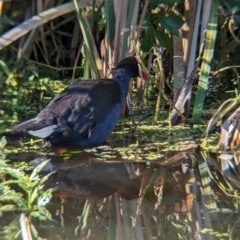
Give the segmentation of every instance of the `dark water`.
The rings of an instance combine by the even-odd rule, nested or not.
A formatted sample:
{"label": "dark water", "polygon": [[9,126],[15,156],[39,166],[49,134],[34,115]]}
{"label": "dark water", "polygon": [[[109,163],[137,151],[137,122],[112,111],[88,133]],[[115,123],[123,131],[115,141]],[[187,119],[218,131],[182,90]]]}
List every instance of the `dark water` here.
{"label": "dark water", "polygon": [[[239,154],[215,154],[198,152],[194,149],[181,152],[159,152],[157,145],[149,150],[159,155],[159,158],[149,162],[145,158],[140,159],[138,152],[133,150],[131,156],[137,155],[136,159],[123,159],[113,150],[103,154],[106,149],[100,147],[93,151],[85,151],[60,149],[52,149],[48,151],[38,148],[31,151],[9,151],[5,158],[10,160],[12,166],[22,167],[29,175],[33,170],[28,170],[27,165],[36,166],[45,160],[51,159],[41,171],[41,179],[50,172],[54,172],[45,183],[45,190],[57,186],[57,191],[53,192],[53,196],[45,206],[52,216],[52,220],[44,221],[33,219],[31,223],[37,239],[139,239],[240,239],[239,191],[240,183],[240,175]],[[0,239],[21,239],[19,220],[20,214],[16,211],[2,214],[0,220],[1,232]],[[4,229],[15,222],[14,234],[9,238],[9,234]]]}

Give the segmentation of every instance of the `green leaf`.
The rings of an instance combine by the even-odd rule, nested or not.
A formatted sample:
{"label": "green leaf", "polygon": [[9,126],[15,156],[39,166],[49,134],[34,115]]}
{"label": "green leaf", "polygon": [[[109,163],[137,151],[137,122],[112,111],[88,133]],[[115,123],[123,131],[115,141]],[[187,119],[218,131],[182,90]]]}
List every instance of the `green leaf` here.
{"label": "green leaf", "polygon": [[50,94],[50,95],[53,99],[55,96],[55,95],[53,91],[49,85],[43,82],[40,84],[44,85],[44,86],[49,94]]}
{"label": "green leaf", "polygon": [[[172,47],[172,41],[168,34],[165,33],[161,31],[159,31],[152,27],[150,27],[147,32],[145,36],[143,38],[141,44],[141,49],[145,52],[149,52],[152,47],[157,46],[158,46],[169,49],[170,48]],[[157,43],[158,40],[158,45]]]}
{"label": "green leaf", "polygon": [[149,52],[149,51],[154,44],[155,42],[155,37],[154,33],[153,29],[154,31],[153,27],[150,27],[147,32],[145,36],[143,38],[141,42],[141,49],[145,52]]}
{"label": "green leaf", "polygon": [[184,22],[181,17],[173,14],[166,15],[164,12],[158,12],[158,13],[153,15],[153,21],[156,26],[157,26],[160,24],[163,29],[169,31],[169,33],[174,35],[178,36],[179,33],[178,30],[183,24]]}
{"label": "green leaf", "polygon": [[17,207],[15,205],[11,204],[4,204],[6,205],[0,206],[0,215],[4,212],[9,212],[17,210]]}
{"label": "green leaf", "polygon": [[171,4],[178,3],[181,1],[179,0],[150,0],[150,5],[155,5],[164,3],[162,4]]}
{"label": "green leaf", "polygon": [[44,207],[40,205],[35,205],[30,213],[30,217],[36,218],[43,221],[50,220],[52,220],[52,217],[50,212]]}
{"label": "green leaf", "polygon": [[158,40],[161,47],[169,49],[172,47],[172,40],[169,35],[161,31],[156,31],[158,30],[154,29],[154,33],[157,39]]}
{"label": "green leaf", "polygon": [[5,74],[8,76],[10,75],[10,71],[8,67],[7,66],[4,61],[0,60],[0,66]]}
{"label": "green leaf", "polygon": [[232,14],[236,14],[239,9],[240,5],[240,1],[238,0],[230,0],[232,1],[228,1],[228,5],[230,8]]}
{"label": "green leaf", "polygon": [[46,175],[42,178],[41,178],[39,182],[38,181],[31,195],[31,202],[32,204],[41,193],[42,188],[43,190],[44,185],[43,185],[46,180],[47,182],[47,180],[51,174],[55,173],[53,172],[50,173]]}
{"label": "green leaf", "polygon": [[40,164],[35,168],[34,169],[32,173],[33,174],[31,174],[29,179],[32,180],[36,177],[41,170],[51,159],[47,159],[49,160],[46,160]]}
{"label": "green leaf", "polygon": [[[23,195],[21,193],[17,192],[16,191],[9,188],[9,186],[1,186],[0,184],[1,194],[0,203],[8,203],[10,202],[15,205],[17,209],[22,211],[22,210],[26,209],[27,205],[27,202],[23,199]],[[3,211],[1,204],[0,206],[0,211]]]}
{"label": "green leaf", "polygon": [[10,167],[6,167],[4,170],[10,175],[14,178],[23,181],[21,180],[25,181],[26,177],[27,178],[25,174],[21,170],[17,169],[14,169]]}
{"label": "green leaf", "polygon": [[150,11],[147,11],[142,25],[143,29],[144,27],[148,27],[151,23],[150,20],[151,22],[151,15]]}
{"label": "green leaf", "polygon": [[57,187],[53,188],[51,188],[45,191],[37,200],[37,204],[43,206],[44,206],[49,203],[49,202],[52,197],[52,192],[56,191],[57,189]]}
{"label": "green leaf", "polygon": [[14,22],[6,17],[4,17],[0,16],[0,23],[3,24],[14,26],[16,24]]}
{"label": "green leaf", "polygon": [[29,188],[31,188],[30,184],[27,178],[26,177],[23,179],[11,180],[3,182],[2,185],[6,185],[7,187],[7,185],[16,184],[21,188],[22,188],[23,191],[27,192]]}

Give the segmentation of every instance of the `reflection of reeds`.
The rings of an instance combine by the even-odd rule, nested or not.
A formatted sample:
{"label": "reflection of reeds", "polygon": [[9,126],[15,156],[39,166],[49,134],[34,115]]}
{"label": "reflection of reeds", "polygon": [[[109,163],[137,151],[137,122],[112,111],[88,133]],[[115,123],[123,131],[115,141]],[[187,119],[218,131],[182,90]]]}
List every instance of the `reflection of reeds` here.
{"label": "reflection of reeds", "polygon": [[[239,158],[237,154],[222,154],[218,156],[202,153],[198,154],[191,149],[185,152],[181,152],[162,160],[162,166],[157,160],[146,168],[143,161],[139,163],[129,162],[121,163],[117,162],[97,163],[93,161],[82,163],[64,163],[62,170],[68,173],[58,175],[58,182],[64,181],[68,194],[63,194],[61,199],[54,197],[55,204],[60,201],[60,205],[50,205],[48,208],[55,219],[57,210],[62,232],[71,239],[75,236],[74,232],[83,238],[100,236],[106,239],[135,239],[167,238],[174,239],[178,236],[190,238],[209,239],[216,237],[236,236],[239,223],[238,219],[239,185]],[[94,188],[87,189],[92,186],[109,178],[108,174],[119,176],[115,186],[111,180],[106,181],[106,188],[114,186],[116,190],[111,196],[100,199],[94,192]],[[131,190],[131,182],[137,180],[138,192],[132,200],[124,199],[128,190],[132,195],[135,190]],[[49,236],[54,236],[53,232],[56,226],[52,221],[52,228],[48,232]],[[93,199],[84,200],[79,198],[81,193],[86,199],[88,195]],[[123,171],[128,173],[129,179],[125,176],[121,181],[119,177],[124,176]],[[70,176],[69,181],[64,177],[61,181],[61,176]],[[36,226],[40,236],[43,232]],[[78,198],[74,198],[74,194],[79,194]],[[71,184],[75,189],[70,191]],[[77,168],[83,169],[78,173]],[[84,187],[85,181],[87,185]],[[97,193],[101,193],[96,189]]]}
{"label": "reflection of reeds", "polygon": [[[117,194],[114,194],[113,197],[107,198],[116,206],[111,208],[111,217],[115,214],[115,218],[110,217],[108,236],[112,237],[107,239],[131,239],[135,237],[138,239],[149,239],[154,236],[156,236],[156,228],[158,229],[157,236],[169,236],[169,228],[166,224],[170,224],[175,230],[170,234],[173,238],[175,234],[196,236],[197,233],[199,239],[205,239],[202,232],[203,226],[208,229],[211,229],[211,220],[209,223],[209,214],[207,210],[208,206],[202,211],[202,204],[205,204],[204,196],[209,189],[202,193],[201,198],[202,203],[198,202],[197,197],[199,194],[199,189],[194,171],[190,168],[187,168],[184,164],[185,168],[184,179],[176,175],[174,184],[174,179],[169,180],[169,174],[167,180],[164,173],[167,169],[159,169],[149,176],[151,177],[141,180],[145,183],[139,187],[143,189],[140,190],[141,194],[138,199],[129,201],[125,200]],[[181,205],[174,203],[172,210],[165,209],[164,194],[165,193],[169,192],[169,185],[177,185],[177,188],[174,187],[175,190],[180,189],[186,189],[186,194],[182,193],[187,197],[181,201],[183,201]],[[151,203],[152,207],[145,202],[148,195],[152,188],[155,188],[155,198],[151,198],[155,200],[155,204]],[[183,224],[183,213],[187,213],[187,228],[188,230],[185,234],[184,231],[178,229],[180,222]],[[172,220],[170,222],[165,219],[167,211]],[[125,164],[129,170],[134,166],[131,164]],[[210,239],[213,237],[207,233],[203,233]],[[152,222],[152,218],[155,219],[155,223]],[[156,214],[159,212],[160,215]],[[170,190],[170,192],[175,193]]]}
{"label": "reflection of reeds", "polygon": [[[81,163],[58,165],[60,169],[56,168],[53,177],[58,182],[60,198],[56,196],[48,207],[53,217],[52,228],[48,230],[48,236],[54,236],[54,230],[60,237],[62,233],[71,240],[76,234],[83,239],[87,237],[109,239],[147,239],[156,238],[173,239],[184,238],[211,239],[230,236],[235,237],[239,223],[238,218],[239,186],[239,162],[238,155],[211,155],[204,153],[182,152],[163,160],[166,167],[160,165],[158,161],[152,164],[148,163],[148,168],[144,163],[128,162],[123,163],[115,162],[100,163],[92,161]],[[56,219],[61,225],[60,231],[56,224]],[[40,236],[44,233],[36,226]],[[169,158],[172,164],[167,164]]]}
{"label": "reflection of reeds", "polygon": [[79,219],[79,223],[75,230],[75,235],[78,236],[82,236],[86,235],[88,227],[88,219],[94,205],[94,201],[92,200],[86,200],[82,213],[82,215],[77,219]]}
{"label": "reflection of reeds", "polygon": [[21,228],[22,232],[22,238],[25,240],[32,240],[32,237],[30,231],[29,222],[29,218],[25,215],[27,214],[22,213],[20,219]]}

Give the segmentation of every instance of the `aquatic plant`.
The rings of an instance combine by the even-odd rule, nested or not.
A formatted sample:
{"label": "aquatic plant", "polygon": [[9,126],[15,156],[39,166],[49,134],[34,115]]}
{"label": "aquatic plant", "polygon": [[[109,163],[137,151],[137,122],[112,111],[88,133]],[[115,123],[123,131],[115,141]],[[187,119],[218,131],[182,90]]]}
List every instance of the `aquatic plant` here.
{"label": "aquatic plant", "polygon": [[[10,224],[7,224],[2,230],[1,235],[8,236],[15,236],[17,232],[21,231],[23,239],[31,239],[32,234],[36,236],[37,232],[35,227],[33,223],[33,219],[37,219],[43,221],[50,220],[52,219],[51,215],[46,208],[46,205],[52,197],[52,192],[56,189],[52,188],[48,189],[44,189],[44,183],[52,173],[50,173],[41,178],[39,175],[40,170],[44,167],[48,160],[45,161],[33,169],[32,173],[30,175],[18,169],[12,167],[10,163],[5,159],[4,148],[6,141],[3,137],[0,142],[0,177],[1,181],[0,186],[0,216],[6,216],[11,219]],[[19,220],[20,225],[15,223]]]}

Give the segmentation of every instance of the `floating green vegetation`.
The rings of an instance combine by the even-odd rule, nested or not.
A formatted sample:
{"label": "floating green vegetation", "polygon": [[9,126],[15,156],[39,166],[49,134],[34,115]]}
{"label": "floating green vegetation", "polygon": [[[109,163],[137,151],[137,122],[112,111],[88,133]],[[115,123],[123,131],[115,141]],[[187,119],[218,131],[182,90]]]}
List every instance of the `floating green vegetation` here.
{"label": "floating green vegetation", "polygon": [[0,81],[0,86],[2,90],[0,97],[0,102],[1,106],[0,113],[1,116],[0,121],[1,126],[0,129],[0,133],[3,133],[7,131],[10,131],[10,127],[15,123],[22,119],[30,118],[37,114],[44,107],[45,107],[54,96],[56,94],[63,90],[70,82],[70,80],[66,80],[62,81],[58,80],[51,80],[48,78],[38,78],[38,74],[33,74],[29,76],[22,77],[17,74],[13,75],[5,81]]}
{"label": "floating green vegetation", "polygon": [[[117,129],[113,133],[109,140],[111,146],[102,146],[91,149],[86,149],[83,151],[93,154],[97,159],[102,160],[132,160],[136,161],[155,160],[161,160],[164,156],[165,153],[170,152],[183,151],[190,143],[199,141],[199,136],[201,135],[205,125],[192,126],[188,125],[182,126],[170,127],[166,124],[166,120],[158,121],[157,125],[152,125],[150,121],[146,121],[141,124],[137,129],[133,138],[130,130],[131,124],[129,119],[128,126],[126,120],[120,120]],[[162,114],[166,117],[167,113],[166,112]]]}

